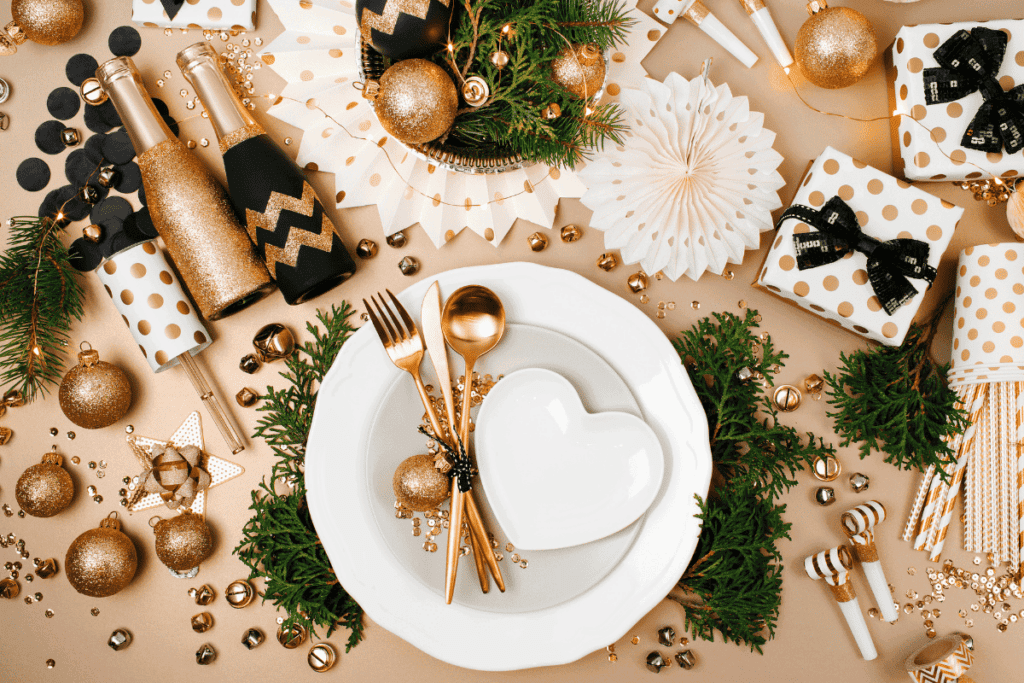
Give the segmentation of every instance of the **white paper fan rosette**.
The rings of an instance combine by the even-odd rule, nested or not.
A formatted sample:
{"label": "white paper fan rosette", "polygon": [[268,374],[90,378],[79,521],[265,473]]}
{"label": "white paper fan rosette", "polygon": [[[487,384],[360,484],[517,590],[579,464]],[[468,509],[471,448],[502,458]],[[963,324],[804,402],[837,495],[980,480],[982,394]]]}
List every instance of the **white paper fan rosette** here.
{"label": "white paper fan rosette", "polygon": [[594,214],[590,226],[605,232],[605,248],[619,249],[625,263],[639,263],[649,275],[660,271],[674,281],[684,274],[695,280],[706,270],[721,275],[727,263],[741,264],[745,249],[759,249],[759,233],[773,229],[771,211],[782,206],[777,191],[786,183],[776,170],[784,158],[772,148],[776,134],[763,128],[763,114],[749,111],[747,97],[733,97],[727,85],[714,86],[704,75],[689,81],[674,72],[662,83],[646,78],[639,89],[623,89],[620,98],[630,130],[626,145],[610,148],[578,173],[589,189],[581,200]]}
{"label": "white paper fan rosette", "polygon": [[[419,222],[438,248],[467,227],[497,247],[518,217],[548,228],[552,227],[559,198],[581,196],[587,189],[572,171],[539,164],[499,174],[469,174],[446,171],[416,156],[389,135],[378,122],[371,106],[352,85],[359,80],[358,29],[353,2],[344,0],[268,0],[286,29],[261,52],[259,57],[287,82],[280,99],[267,113],[304,131],[296,160],[301,166],[335,174],[336,206],[341,209],[376,204],[385,234],[392,234]],[[636,22],[625,43],[610,55],[604,102],[618,99],[622,83],[635,83],[647,77],[641,62],[663,33],[661,25],[636,8],[636,0],[626,0],[625,5]]]}

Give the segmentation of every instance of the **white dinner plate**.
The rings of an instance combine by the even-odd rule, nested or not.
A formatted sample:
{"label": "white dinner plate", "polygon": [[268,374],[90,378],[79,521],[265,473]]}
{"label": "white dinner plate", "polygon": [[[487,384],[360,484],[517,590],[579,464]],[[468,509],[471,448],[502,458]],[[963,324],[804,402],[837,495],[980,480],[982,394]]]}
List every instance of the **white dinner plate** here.
{"label": "white dinner plate", "polygon": [[[647,514],[635,525],[635,539],[594,584],[571,598],[534,610],[491,611],[458,601],[446,606],[440,589],[444,571],[424,582],[415,572],[420,563],[403,562],[393,550],[376,512],[381,494],[379,453],[388,449],[372,436],[380,407],[390,394],[412,395],[407,423],[418,420],[412,380],[389,362],[371,326],[361,329],[346,343],[321,386],[306,453],[308,500],[314,524],[340,581],[374,621],[433,656],[458,666],[486,670],[509,670],[571,662],[618,639],[669,592],[689,563],[700,532],[694,495],[706,495],[712,469],[706,418],[675,350],[653,322],[631,304],[571,272],[523,263],[457,269],[437,276],[444,296],[466,284],[490,287],[502,298],[509,322],[545,328],[574,339],[605,360],[630,389],[644,419],[656,433],[665,454],[664,482]],[[426,279],[398,296],[416,319],[425,290],[435,279]],[[460,566],[460,584],[465,591],[476,582],[475,567],[465,558]],[[532,565],[516,576],[517,567],[503,566],[503,572],[525,586],[534,586]],[[452,353],[453,375],[462,366]],[[440,556],[445,538],[438,536]]]}

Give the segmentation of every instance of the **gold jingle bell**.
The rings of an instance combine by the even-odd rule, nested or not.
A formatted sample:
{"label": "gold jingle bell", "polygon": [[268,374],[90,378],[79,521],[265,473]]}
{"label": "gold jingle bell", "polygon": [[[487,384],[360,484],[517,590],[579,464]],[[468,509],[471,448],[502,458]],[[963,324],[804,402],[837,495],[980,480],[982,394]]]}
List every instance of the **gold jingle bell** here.
{"label": "gold jingle bell", "polygon": [[16,580],[9,578],[0,579],[0,598],[9,599],[14,599],[20,594],[20,586]]}
{"label": "gold jingle bell", "polygon": [[610,253],[603,253],[597,260],[597,266],[608,273],[618,265],[616,257]]}
{"label": "gold jingle bell", "polygon": [[543,251],[548,245],[548,238],[543,234],[539,232],[536,232],[528,236],[527,240],[532,251],[537,252]]}
{"label": "gold jingle bell", "polygon": [[357,245],[356,252],[357,257],[366,260],[374,257],[378,251],[378,247],[377,243],[369,239],[361,239]]}
{"label": "gold jingle bell", "polygon": [[202,613],[195,615],[191,618],[191,629],[197,633],[203,633],[209,630],[213,627],[214,623],[213,615],[208,612],[202,612]]}
{"label": "gold jingle bell", "polygon": [[193,588],[189,589],[189,594],[195,601],[196,605],[205,606],[211,604],[215,598],[215,593],[212,587],[208,584],[204,584],[199,589]]}
{"label": "gold jingle bell", "polygon": [[551,103],[542,110],[541,114],[544,119],[550,120],[554,120],[560,117],[562,112],[560,106],[556,103]]}
{"label": "gold jingle bell", "polygon": [[261,397],[253,390],[247,387],[245,387],[236,394],[236,402],[242,407],[251,407],[259,401]]}
{"label": "gold jingle bell", "polygon": [[812,473],[815,478],[823,482],[831,482],[838,478],[842,470],[842,466],[833,455],[817,456],[813,463]]}
{"label": "gold jingle bell", "polygon": [[91,224],[82,229],[83,238],[92,243],[99,243],[103,236],[103,230],[101,226],[96,224]]}
{"label": "gold jingle bell", "polygon": [[210,643],[207,643],[200,646],[200,647],[196,652],[196,662],[201,665],[210,665],[216,658],[216,652]]}
{"label": "gold jingle bell", "polygon": [[810,374],[802,381],[807,392],[813,396],[815,400],[820,400],[824,385],[824,381],[822,377],[816,374]]}
{"label": "gold jingle bell", "polygon": [[131,643],[133,638],[130,632],[125,629],[116,629],[108,639],[108,645],[115,651],[120,651],[126,649]]}
{"label": "gold jingle bell", "polygon": [[252,585],[246,580],[236,580],[228,585],[225,591],[225,600],[233,607],[239,609],[245,607],[251,603],[255,596],[255,591]]}
{"label": "gold jingle bell", "polygon": [[58,566],[56,560],[53,558],[49,558],[39,561],[35,566],[35,573],[37,577],[44,580],[49,578],[56,574],[58,570]]}
{"label": "gold jingle bell", "polygon": [[8,427],[0,426],[0,446],[4,445],[11,439],[13,435],[13,431]]}
{"label": "gold jingle bell", "polygon": [[627,280],[627,284],[632,293],[637,294],[641,293],[647,289],[649,283],[647,275],[642,270],[630,276]]}
{"label": "gold jingle bell", "polygon": [[101,186],[109,189],[114,187],[117,183],[119,179],[119,172],[112,166],[108,166],[100,169],[97,175],[97,180]]}
{"label": "gold jingle bell", "polygon": [[407,243],[408,239],[406,235],[402,230],[386,237],[386,243],[393,248],[403,248]]}
{"label": "gold jingle bell", "polygon": [[335,649],[329,643],[318,643],[309,650],[307,657],[308,664],[315,672],[322,673],[331,669],[335,664],[337,657]]}
{"label": "gold jingle bell", "polygon": [[849,478],[849,483],[852,490],[857,493],[865,491],[869,488],[870,480],[868,476],[861,473],[852,473]]}
{"label": "gold jingle bell", "polygon": [[782,385],[775,389],[772,400],[775,407],[782,412],[791,412],[796,410],[801,404],[802,396],[799,389],[791,385]]}
{"label": "gold jingle bell", "polygon": [[691,650],[686,650],[676,654],[675,657],[676,662],[684,669],[688,670],[693,669],[696,665],[696,658]]}
{"label": "gold jingle bell", "polygon": [[508,53],[502,50],[498,50],[491,54],[490,59],[491,63],[499,70],[508,64],[510,58],[509,57]]}
{"label": "gold jingle bell", "polygon": [[573,224],[569,224],[561,228],[560,235],[562,242],[569,243],[575,242],[582,238],[583,233],[581,228]]}
{"label": "gold jingle bell", "polygon": [[836,501],[834,488],[828,487],[819,487],[815,492],[815,499],[818,504],[822,506],[830,506]]}
{"label": "gold jingle bell", "polygon": [[62,130],[61,135],[61,142],[68,148],[77,146],[81,141],[81,134],[76,128],[67,127]]}
{"label": "gold jingle bell", "polygon": [[96,77],[91,77],[84,80],[80,86],[80,91],[82,99],[88,104],[95,106],[102,104],[107,101],[108,96]]}
{"label": "gold jingle bell", "polygon": [[282,324],[273,323],[264,326],[256,334],[253,339],[253,345],[258,358],[263,362],[273,362],[286,359],[295,351],[295,340],[290,330]]}
{"label": "gold jingle bell", "polygon": [[246,630],[241,641],[246,648],[250,650],[254,649],[264,642],[265,637],[262,631],[257,628],[253,627]]}
{"label": "gold jingle bell", "polygon": [[402,274],[406,276],[411,276],[417,273],[420,267],[418,260],[410,256],[406,256],[399,262],[398,266]]}
{"label": "gold jingle bell", "polygon": [[295,649],[303,644],[308,639],[308,631],[306,627],[300,624],[294,624],[287,628],[282,625],[277,632],[277,638],[281,645],[287,649]]}

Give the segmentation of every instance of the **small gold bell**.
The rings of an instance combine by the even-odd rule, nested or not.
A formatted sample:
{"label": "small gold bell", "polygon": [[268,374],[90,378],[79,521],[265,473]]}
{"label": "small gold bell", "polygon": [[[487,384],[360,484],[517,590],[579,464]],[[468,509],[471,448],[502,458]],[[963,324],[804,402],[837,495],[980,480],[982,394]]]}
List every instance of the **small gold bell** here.
{"label": "small gold bell", "polygon": [[78,191],[77,196],[80,200],[90,205],[95,205],[100,199],[100,195],[99,190],[93,186],[88,184],[82,186]]}
{"label": "small gold bell", "polygon": [[228,585],[225,591],[225,600],[233,607],[239,609],[249,605],[253,600],[255,596],[255,591],[252,585],[246,580],[236,580]]}
{"label": "small gold bell", "polygon": [[827,482],[831,482],[837,479],[842,470],[841,463],[833,456],[828,455],[824,456],[819,456],[814,460],[812,473],[814,477],[820,481]]}
{"label": "small gold bell", "polygon": [[243,635],[241,642],[246,648],[250,650],[254,649],[264,642],[265,637],[263,633],[260,629],[254,627],[248,629]]}
{"label": "small gold bell", "polygon": [[102,226],[94,223],[83,228],[82,234],[83,238],[93,243],[97,243],[103,238],[103,231]]}
{"label": "small gold bell", "polygon": [[259,359],[264,362],[272,362],[285,359],[293,354],[295,347],[295,340],[290,330],[282,324],[274,323],[265,326],[258,331],[253,339],[253,345]]}
{"label": "small gold bell", "polygon": [[783,385],[776,388],[773,397],[773,403],[777,409],[783,412],[791,412],[796,410],[801,404],[802,396],[799,389],[791,385]]}
{"label": "small gold bell", "polygon": [[819,487],[815,493],[815,499],[818,504],[822,506],[831,506],[835,501],[835,493],[833,488],[829,487]]}
{"label": "small gold bell", "polygon": [[824,381],[822,377],[816,374],[811,374],[804,379],[803,382],[806,391],[813,396],[815,400],[819,400],[824,387]]}
{"label": "small gold bell", "polygon": [[205,612],[195,615],[191,619],[191,626],[194,631],[198,633],[203,633],[213,628],[214,622],[212,614],[208,612]]}
{"label": "small gold bell", "polygon": [[528,243],[532,251],[537,252],[543,251],[548,245],[548,238],[543,234],[539,232],[536,232],[528,236]]}
{"label": "small gold bell", "polygon": [[583,233],[580,227],[573,224],[569,224],[561,228],[560,236],[562,241],[566,243],[571,243],[580,240]]}
{"label": "small gold bell", "polygon": [[97,179],[100,185],[108,189],[114,187],[119,179],[119,175],[116,169],[111,166],[106,166],[108,167],[101,168],[97,175]]}
{"label": "small gold bell", "polygon": [[108,639],[108,644],[113,650],[118,651],[126,649],[132,642],[132,636],[130,632],[125,629],[116,629]]}
{"label": "small gold bell", "polygon": [[548,120],[555,120],[561,116],[561,107],[556,103],[551,103],[542,110],[542,117]]}
{"label": "small gold bell", "polygon": [[9,599],[14,599],[20,594],[20,586],[17,581],[11,578],[0,579],[0,598]]}
{"label": "small gold bell", "polygon": [[865,491],[869,488],[870,480],[868,476],[861,473],[852,473],[849,478],[849,483],[852,490],[857,493]]}
{"label": "small gold bell", "polygon": [[242,407],[251,407],[259,401],[261,397],[253,390],[247,387],[245,387],[236,394],[236,402]]}
{"label": "small gold bell", "polygon": [[305,626],[298,624],[294,624],[287,629],[283,626],[279,627],[277,634],[277,638],[281,645],[287,649],[294,649],[302,645],[308,637],[308,631]]}
{"label": "small gold bell", "polygon": [[211,604],[215,598],[215,593],[213,588],[207,584],[205,584],[198,589],[193,588],[189,590],[189,595],[194,598],[196,605],[205,606]]}
{"label": "small gold bell", "polygon": [[508,53],[501,50],[498,50],[491,54],[490,59],[491,63],[500,70],[507,65],[510,59]]}
{"label": "small gold bell", "polygon": [[253,374],[260,368],[261,364],[256,354],[248,354],[240,360],[239,367],[242,371],[248,374]]}
{"label": "small gold bell", "polygon": [[696,658],[691,650],[686,650],[676,654],[675,657],[676,662],[684,669],[688,670],[693,669],[696,665]]}
{"label": "small gold bell", "polygon": [[665,660],[659,652],[653,651],[648,654],[646,658],[646,665],[649,670],[655,673],[659,673],[665,667],[669,666],[669,662]]}
{"label": "small gold bell", "polygon": [[608,272],[615,268],[618,264],[616,257],[610,253],[603,253],[597,260],[597,266],[603,270]]}
{"label": "small gold bell", "polygon": [[360,258],[366,260],[374,257],[378,251],[378,247],[377,243],[369,239],[361,239],[357,245],[356,250],[356,255]]}
{"label": "small gold bell", "polygon": [[61,135],[61,139],[65,147],[76,147],[81,141],[81,136],[78,130],[74,128],[67,127],[62,130]]}
{"label": "small gold bell", "polygon": [[418,272],[420,265],[417,259],[410,256],[406,256],[399,262],[398,266],[403,275],[407,276],[411,276]]}
{"label": "small gold bell", "polygon": [[336,652],[330,644],[324,643],[318,643],[311,648],[307,656],[307,660],[310,667],[316,672],[321,673],[328,671],[334,666],[337,658]]}
{"label": "small gold bell", "polygon": [[200,646],[200,647],[196,652],[196,662],[201,665],[210,665],[216,658],[216,652],[210,644],[207,643]]}
{"label": "small gold bell", "polygon": [[7,427],[0,426],[0,446],[4,445],[9,442],[13,435],[13,431]]}
{"label": "small gold bell", "polygon": [[81,83],[80,90],[82,98],[86,103],[94,106],[102,104],[107,101],[108,96],[97,79],[94,76],[86,79]]}
{"label": "small gold bell", "polygon": [[408,239],[406,235],[402,230],[386,237],[386,242],[390,247],[397,248],[403,248],[407,243]]}
{"label": "small gold bell", "polygon": [[635,294],[639,294],[646,290],[648,286],[648,277],[642,270],[630,276],[627,280],[628,288]]}

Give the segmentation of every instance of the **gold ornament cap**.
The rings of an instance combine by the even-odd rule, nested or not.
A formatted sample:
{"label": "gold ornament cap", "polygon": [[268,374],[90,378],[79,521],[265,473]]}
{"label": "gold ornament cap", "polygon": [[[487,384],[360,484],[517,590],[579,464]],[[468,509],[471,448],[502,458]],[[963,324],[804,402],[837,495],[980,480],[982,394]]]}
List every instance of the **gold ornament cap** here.
{"label": "gold ornament cap", "polygon": [[829,8],[827,0],[813,0],[807,4],[806,8],[809,15],[814,15],[824,10]]}

